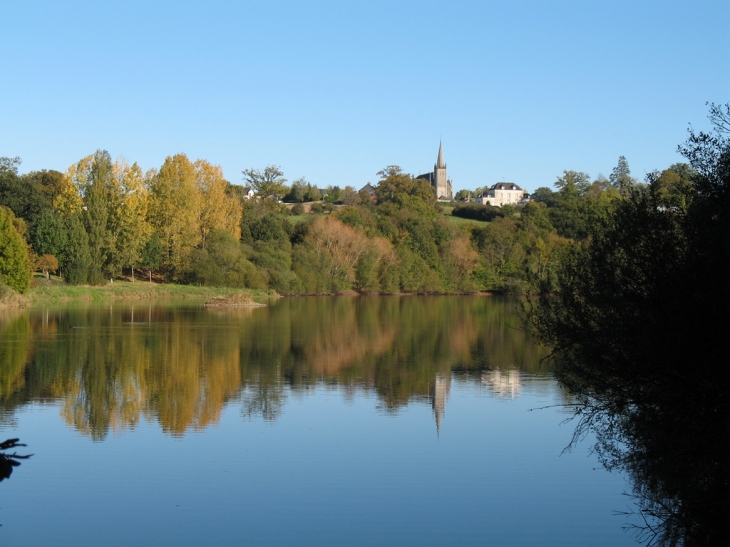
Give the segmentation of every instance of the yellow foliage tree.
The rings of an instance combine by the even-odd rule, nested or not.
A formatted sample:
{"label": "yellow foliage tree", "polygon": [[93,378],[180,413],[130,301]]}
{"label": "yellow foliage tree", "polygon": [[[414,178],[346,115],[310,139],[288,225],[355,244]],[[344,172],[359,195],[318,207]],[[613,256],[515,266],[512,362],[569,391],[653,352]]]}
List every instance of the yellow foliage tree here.
{"label": "yellow foliage tree", "polygon": [[134,281],[134,264],[139,261],[141,247],[147,240],[151,231],[151,225],[147,222],[148,198],[149,193],[145,185],[145,178],[140,167],[135,163],[130,166],[124,159],[120,159],[113,165],[114,183],[114,198],[115,206],[113,210],[112,229],[114,233],[115,247],[112,254],[111,261],[116,269],[131,267],[132,279]]}
{"label": "yellow foliage tree", "polygon": [[213,230],[218,229],[226,230],[233,235],[236,239],[240,239],[241,231],[242,206],[240,201],[228,193],[228,183],[224,178],[222,170],[219,166],[212,165],[208,161],[199,159],[194,164],[197,187],[201,193],[201,205],[199,211],[199,225],[201,242],[204,249],[208,234]]}
{"label": "yellow foliage tree", "polygon": [[202,194],[197,185],[194,165],[189,160],[185,154],[177,154],[172,157],[168,156],[158,172],[150,181],[149,222],[162,241],[164,248],[164,263],[174,279],[178,279],[183,271],[190,253],[201,242],[200,221],[200,213]]}

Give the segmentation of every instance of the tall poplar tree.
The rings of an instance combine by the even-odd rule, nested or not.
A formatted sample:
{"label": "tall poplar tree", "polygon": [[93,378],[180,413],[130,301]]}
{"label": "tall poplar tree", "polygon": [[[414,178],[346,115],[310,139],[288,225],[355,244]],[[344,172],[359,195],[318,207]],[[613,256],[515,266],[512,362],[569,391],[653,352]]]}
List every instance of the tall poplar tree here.
{"label": "tall poplar tree", "polygon": [[148,206],[148,191],[145,185],[145,178],[140,167],[135,163],[131,166],[124,160],[118,160],[113,167],[113,200],[116,205],[111,212],[111,229],[114,241],[114,245],[110,252],[109,263],[109,270],[118,273],[125,267],[130,267],[134,280],[134,266],[140,259],[141,249],[151,232],[151,228],[146,218]]}
{"label": "tall poplar tree", "polygon": [[194,165],[197,186],[201,193],[201,202],[199,222],[202,248],[204,248],[208,234],[215,229],[227,230],[235,239],[240,239],[241,232],[240,225],[242,214],[242,207],[240,201],[228,193],[228,183],[224,178],[221,167],[210,164],[205,160],[197,160]]}
{"label": "tall poplar tree", "polygon": [[163,260],[164,264],[172,278],[176,280],[181,278],[188,258],[193,249],[201,240],[199,220],[201,203],[201,193],[197,186],[194,166],[184,153],[167,158],[157,174],[150,181],[149,221],[153,228],[159,235],[164,247]]}

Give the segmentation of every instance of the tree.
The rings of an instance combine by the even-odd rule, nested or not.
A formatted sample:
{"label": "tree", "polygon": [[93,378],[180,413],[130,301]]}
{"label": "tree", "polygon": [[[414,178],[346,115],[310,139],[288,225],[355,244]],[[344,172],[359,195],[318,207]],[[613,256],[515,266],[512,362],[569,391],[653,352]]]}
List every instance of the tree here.
{"label": "tree", "polygon": [[42,254],[36,261],[34,265],[35,270],[42,270],[47,280],[49,277],[49,272],[56,272],[59,267],[59,263],[57,259],[53,255],[47,254]]}
{"label": "tree", "polygon": [[624,191],[635,185],[636,181],[630,175],[630,171],[628,163],[624,156],[620,156],[617,164],[612,171],[611,175],[609,177],[610,184],[615,188]]}
{"label": "tree", "polygon": [[343,204],[350,206],[354,206],[359,205],[362,201],[361,197],[357,191],[351,186],[346,186],[341,192],[341,197]]}
{"label": "tree", "polygon": [[[728,397],[730,370],[726,365],[725,325],[730,298],[726,264],[730,263],[730,128],[712,115],[730,113],[730,104],[723,109],[712,105],[710,115],[715,127],[712,133],[693,133],[680,150],[695,171],[691,184],[678,188],[686,207],[668,207],[655,177],[649,176],[649,188],[627,186],[616,170],[614,175],[624,195],[606,215],[592,225],[590,241],[573,245],[555,274],[535,279],[539,296],[527,316],[542,341],[552,346],[557,376],[577,398],[578,436],[590,428],[598,434],[597,452],[607,466],[627,470],[635,480],[634,489],[642,516],[657,520],[648,533],[660,534],[651,540],[666,545],[710,545],[722,543],[726,534],[728,468],[724,443],[730,432]],[[686,381],[689,370],[693,381]]]}
{"label": "tree", "polygon": [[683,210],[688,206],[685,200],[693,183],[692,179],[696,177],[697,173],[688,164],[678,163],[671,166],[659,174],[653,174],[653,185],[657,193],[659,198],[666,202],[668,207],[677,207]]}
{"label": "tree", "polygon": [[89,272],[91,264],[91,254],[89,248],[89,239],[81,218],[81,213],[69,215],[65,220],[67,237],[67,241],[65,253],[66,263],[66,282],[73,285],[86,284],[89,280]]}
{"label": "tree", "polygon": [[13,212],[6,207],[0,205],[0,281],[17,292],[24,293],[30,285],[31,275],[30,262],[26,244],[23,238],[16,229],[13,222],[14,218]]}
{"label": "tree", "polygon": [[202,247],[205,248],[207,236],[214,230],[226,230],[237,240],[241,238],[241,226],[242,207],[240,201],[234,198],[228,191],[229,184],[224,178],[222,168],[212,165],[205,160],[197,160],[194,165],[196,181],[201,194],[199,225]]}
{"label": "tree", "polygon": [[278,166],[270,165],[262,171],[253,168],[249,169],[243,170],[243,178],[249,186],[251,186],[259,197],[266,198],[270,197],[276,199],[283,197],[287,192],[285,184],[288,180],[283,177],[283,173]]}
{"label": "tree", "polygon": [[305,195],[309,186],[309,185],[304,177],[302,177],[293,181],[290,191],[286,196],[285,201],[296,202],[303,202],[305,199]]}
{"label": "tree", "polygon": [[163,250],[162,241],[156,232],[154,231],[141,249],[138,264],[140,268],[149,270],[148,271],[150,283],[152,282],[152,271],[158,268],[162,264]]}
{"label": "tree", "polygon": [[201,233],[199,223],[201,203],[201,192],[198,190],[194,166],[183,153],[167,158],[159,171],[150,182],[149,220],[155,232],[159,235],[163,245],[163,263],[175,280],[185,271],[186,261],[192,251],[201,241]]}
{"label": "tree", "polygon": [[424,203],[431,204],[435,202],[435,196],[430,184],[426,180],[414,178],[410,175],[403,173],[399,166],[389,166],[377,173],[382,177],[376,188],[376,194],[379,203],[388,202],[404,204],[411,197]]}
{"label": "tree", "polygon": [[145,183],[145,178],[140,167],[135,163],[130,166],[125,160],[120,160],[114,163],[114,200],[117,204],[111,212],[112,218],[111,227],[114,245],[110,251],[109,264],[109,270],[117,274],[125,267],[130,267],[133,281],[134,281],[134,265],[139,261],[142,243],[148,239],[152,228],[147,221],[148,201],[148,193]]}
{"label": "tree", "polygon": [[327,272],[331,289],[338,290],[350,288],[355,280],[355,267],[368,245],[368,240],[364,233],[349,226],[333,218],[317,218],[310,228],[306,240],[316,251],[318,255],[327,259],[323,265]]}
{"label": "tree", "polygon": [[547,207],[553,207],[556,202],[556,196],[554,191],[547,187],[539,187],[533,192],[532,197],[533,201],[544,203]]}
{"label": "tree", "polygon": [[591,186],[590,177],[587,173],[570,170],[565,170],[562,177],[559,177],[553,185],[558,188],[560,192],[567,193],[574,193],[581,196],[587,193]]}
{"label": "tree", "polygon": [[43,184],[43,179],[35,173],[19,176],[17,170],[21,162],[20,158],[0,158],[0,202],[11,210],[17,218],[22,218],[32,227],[37,219],[45,209],[52,208],[52,199]]}
{"label": "tree", "polygon": [[389,165],[377,172],[376,174],[382,178],[380,179],[385,179],[389,177],[394,176],[402,175],[403,171],[401,167],[397,165]]}
{"label": "tree", "polygon": [[114,181],[113,164],[108,151],[98,150],[95,154],[88,156],[69,168],[67,176],[79,190],[83,199],[83,204],[81,215],[88,237],[90,257],[89,270],[91,276],[90,281],[94,284],[100,283],[102,276],[115,243],[112,227],[112,212],[118,206],[114,194]]}
{"label": "tree", "polygon": [[50,254],[57,258],[62,266],[66,266],[66,248],[68,240],[68,236],[66,226],[58,213],[53,210],[45,210],[38,219],[31,233],[31,242],[35,253],[42,254]]}

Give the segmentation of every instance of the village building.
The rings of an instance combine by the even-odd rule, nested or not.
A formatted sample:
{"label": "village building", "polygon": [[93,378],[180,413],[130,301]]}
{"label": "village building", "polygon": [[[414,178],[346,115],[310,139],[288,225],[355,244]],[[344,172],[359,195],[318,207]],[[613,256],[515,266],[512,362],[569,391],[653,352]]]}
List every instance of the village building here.
{"label": "village building", "polygon": [[485,195],[475,199],[476,203],[487,204],[494,206],[515,205],[523,201],[526,197],[526,192],[515,183],[507,182],[500,182],[495,184],[489,189]]}
{"label": "village building", "polygon": [[452,182],[448,178],[446,165],[443,158],[442,146],[440,142],[437,160],[433,172],[419,175],[416,179],[422,179],[427,180],[433,189],[437,199],[443,201],[453,201]]}

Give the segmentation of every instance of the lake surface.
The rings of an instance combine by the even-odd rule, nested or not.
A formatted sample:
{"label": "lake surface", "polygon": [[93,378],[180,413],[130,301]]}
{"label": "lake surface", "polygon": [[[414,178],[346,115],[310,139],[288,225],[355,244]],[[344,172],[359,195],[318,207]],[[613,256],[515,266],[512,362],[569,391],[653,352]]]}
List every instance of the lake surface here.
{"label": "lake surface", "polygon": [[513,300],[492,297],[406,297],[283,298],[256,309],[206,309],[198,303],[127,303],[28,310],[0,310],[0,440],[18,436],[33,456],[0,485],[0,545],[432,545],[633,545],[633,537],[622,529],[629,500],[621,494],[630,488],[623,475],[607,473],[590,453],[591,438],[561,456],[572,435],[570,398],[540,365],[541,351],[520,328]]}

